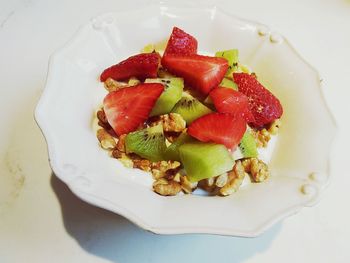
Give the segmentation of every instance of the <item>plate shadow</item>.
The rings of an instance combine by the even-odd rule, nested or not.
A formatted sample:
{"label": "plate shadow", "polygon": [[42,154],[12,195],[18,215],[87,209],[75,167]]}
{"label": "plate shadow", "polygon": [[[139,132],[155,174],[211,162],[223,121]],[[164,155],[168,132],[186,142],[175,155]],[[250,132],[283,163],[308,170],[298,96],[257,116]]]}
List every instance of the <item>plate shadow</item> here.
{"label": "plate shadow", "polygon": [[151,263],[162,262],[172,263],[179,262],[241,262],[262,252],[268,249],[275,238],[281,230],[282,223],[278,223],[263,234],[255,238],[246,238],[201,234],[159,235],[148,232],[140,228],[121,216],[86,203],[74,195],[65,184],[52,173],[51,180],[51,185],[60,203],[64,225],[69,235],[73,237],[83,249],[90,253],[105,259],[111,262],[153,262]]}

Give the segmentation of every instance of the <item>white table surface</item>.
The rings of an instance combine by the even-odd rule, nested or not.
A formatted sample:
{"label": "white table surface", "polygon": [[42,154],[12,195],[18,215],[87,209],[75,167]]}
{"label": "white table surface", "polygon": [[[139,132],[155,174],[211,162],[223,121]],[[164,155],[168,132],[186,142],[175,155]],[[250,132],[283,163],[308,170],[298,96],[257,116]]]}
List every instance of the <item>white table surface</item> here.
{"label": "white table surface", "polygon": [[259,237],[250,239],[207,235],[189,235],[161,236],[143,231],[122,217],[84,203],[74,196],[63,183],[53,176],[47,160],[46,144],[33,118],[33,110],[44,87],[49,55],[68,40],[80,26],[94,16],[108,11],[123,10],[148,4],[141,1],[94,0],[60,1],[30,0],[0,0],[0,200],[0,262],[237,262],[350,262],[350,208],[348,202],[350,198],[350,175],[347,168],[350,163],[350,120],[350,4],[350,0],[339,0],[281,1],[277,0],[259,1],[226,1],[227,9],[240,16],[265,23],[285,35],[304,58],[318,69],[324,81],[324,94],[338,124],[339,130],[332,152],[331,165],[332,181],[319,203],[311,208],[305,208],[297,214],[282,221]]}

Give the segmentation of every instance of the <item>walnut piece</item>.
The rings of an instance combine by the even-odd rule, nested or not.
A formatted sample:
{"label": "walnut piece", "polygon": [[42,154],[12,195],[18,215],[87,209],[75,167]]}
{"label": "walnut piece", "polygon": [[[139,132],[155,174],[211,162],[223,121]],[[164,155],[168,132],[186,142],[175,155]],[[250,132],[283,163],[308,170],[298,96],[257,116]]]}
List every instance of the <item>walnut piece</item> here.
{"label": "walnut piece", "polygon": [[159,117],[156,121],[151,123],[150,126],[155,126],[161,123],[165,132],[182,132],[186,127],[186,122],[182,117],[180,114],[174,113],[168,113],[170,114],[160,115]]}
{"label": "walnut piece", "polygon": [[181,186],[178,182],[174,181],[168,181],[168,180],[164,178],[161,178],[159,179],[153,183],[153,188],[155,192],[163,196],[174,196],[178,194],[181,190]]}
{"label": "walnut piece", "polygon": [[261,148],[262,147],[266,148],[271,138],[270,133],[264,128],[261,130],[252,130],[252,134],[255,138],[257,146],[257,147]]}
{"label": "walnut piece", "polygon": [[268,129],[268,132],[273,135],[276,135],[278,132],[282,124],[282,121],[279,119],[277,119],[273,121],[270,125]]}
{"label": "walnut piece", "polygon": [[128,82],[128,86],[133,86],[137,85],[141,83],[140,80],[136,79],[138,78],[133,77],[131,78],[130,78]]}
{"label": "walnut piece", "polygon": [[169,179],[174,179],[171,177],[174,177],[179,169],[181,164],[179,162],[175,161],[169,161],[163,161],[155,162],[151,164],[151,169],[153,177],[156,180],[161,178],[166,177]]}
{"label": "walnut piece", "polygon": [[215,177],[211,177],[211,178],[204,179],[199,181],[198,184],[199,187],[206,191],[210,193],[213,193],[216,189],[217,188],[215,184]]}
{"label": "walnut piece", "polygon": [[127,135],[125,134],[123,134],[119,136],[116,148],[121,152],[125,152],[124,153],[126,152],[125,147],[125,139]]}
{"label": "walnut piece", "polygon": [[269,170],[267,164],[266,164],[262,161],[256,158],[247,158],[242,160],[242,164],[244,168],[245,172],[249,173],[254,182],[258,182],[257,183],[265,181],[269,176]]}
{"label": "walnut piece", "polygon": [[149,160],[145,159],[135,159],[131,160],[133,161],[133,166],[134,168],[138,168],[144,171],[151,171],[151,162]]}
{"label": "walnut piece", "polygon": [[97,132],[97,137],[99,141],[102,148],[108,150],[112,149],[116,147],[116,143],[113,137],[104,129],[98,129]]}
{"label": "walnut piece", "polygon": [[193,192],[196,188],[198,184],[197,182],[190,182],[187,176],[183,175],[185,176],[181,176],[180,179],[181,187],[184,193],[189,194]]}
{"label": "walnut piece", "polygon": [[216,177],[215,181],[215,185],[218,187],[222,187],[226,185],[228,181],[228,173],[224,173]]}
{"label": "walnut piece", "polygon": [[227,196],[237,191],[241,185],[244,179],[246,173],[242,164],[240,160],[236,161],[234,166],[232,170],[228,173],[228,177],[226,185],[223,186],[219,191],[219,193],[223,196]]}
{"label": "walnut piece", "polygon": [[280,119],[276,119],[266,128],[264,128],[260,130],[256,130],[252,129],[252,134],[255,138],[257,145],[257,147],[261,148],[262,147],[266,148],[271,138],[271,135],[275,135],[278,133],[280,126],[281,128],[282,123]]}
{"label": "walnut piece", "polygon": [[115,148],[114,150],[113,148],[112,154],[111,152],[112,157],[117,159],[122,158],[125,156],[126,156],[126,154],[122,152]]}
{"label": "walnut piece", "polygon": [[129,86],[127,83],[119,82],[111,78],[109,78],[104,82],[104,86],[105,88],[108,92],[112,92],[126,87]]}

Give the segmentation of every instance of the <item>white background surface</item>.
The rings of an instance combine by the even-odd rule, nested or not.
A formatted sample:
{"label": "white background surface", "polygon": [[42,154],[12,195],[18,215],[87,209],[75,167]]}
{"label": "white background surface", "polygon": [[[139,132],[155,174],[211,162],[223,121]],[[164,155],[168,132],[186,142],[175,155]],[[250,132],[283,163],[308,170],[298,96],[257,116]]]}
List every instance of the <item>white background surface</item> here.
{"label": "white background surface", "polygon": [[68,1],[20,0],[10,1],[0,0],[0,194],[0,262],[181,262],[350,262],[350,211],[348,203],[350,196],[350,175],[348,170],[350,142],[349,106],[350,46],[350,0],[277,1],[231,1],[224,4],[233,14],[264,23],[286,36],[303,57],[318,69],[323,79],[325,96],[338,124],[339,130],[332,152],[331,165],[332,181],[319,204],[312,208],[308,208],[276,225],[258,238],[250,239],[204,235],[160,236],[143,231],[122,217],[84,203],[78,199],[57,179],[52,174],[48,162],[45,142],[33,118],[33,110],[44,87],[49,55],[68,40],[80,26],[92,17],[105,12],[140,7],[148,3],[140,1]]}

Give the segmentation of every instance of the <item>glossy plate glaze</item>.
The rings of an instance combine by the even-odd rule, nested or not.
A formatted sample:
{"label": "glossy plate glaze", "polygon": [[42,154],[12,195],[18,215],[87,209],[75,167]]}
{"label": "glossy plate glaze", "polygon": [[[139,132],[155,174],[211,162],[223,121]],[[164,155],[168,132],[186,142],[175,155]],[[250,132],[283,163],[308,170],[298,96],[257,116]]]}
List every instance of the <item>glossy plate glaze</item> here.
{"label": "glossy plate glaze", "polygon": [[[256,236],[281,219],[298,211],[303,207],[315,204],[329,179],[329,166],[328,159],[331,143],[335,133],[335,125],[324,101],[318,73],[302,59],[281,35],[272,32],[267,26],[234,17],[217,8],[175,8],[154,5],[145,9],[119,13],[109,13],[93,19],[76,33],[71,41],[51,57],[46,87],[35,112],[36,119],[47,141],[50,161],[53,171],[79,197],[87,202],[122,215],[146,230],[161,234],[204,233],[251,237]],[[140,170],[126,168],[100,148],[92,126],[94,112],[102,102],[105,92],[97,78],[103,69],[138,52],[145,44],[159,42],[169,35],[174,24],[197,37],[200,51],[211,53],[222,49],[239,48],[241,62],[250,66],[260,79],[281,101],[284,108],[283,124],[269,165],[272,172],[271,178],[265,183],[245,185],[238,193],[225,198],[190,195],[172,197],[161,197],[151,190],[152,179],[150,175]]]}

